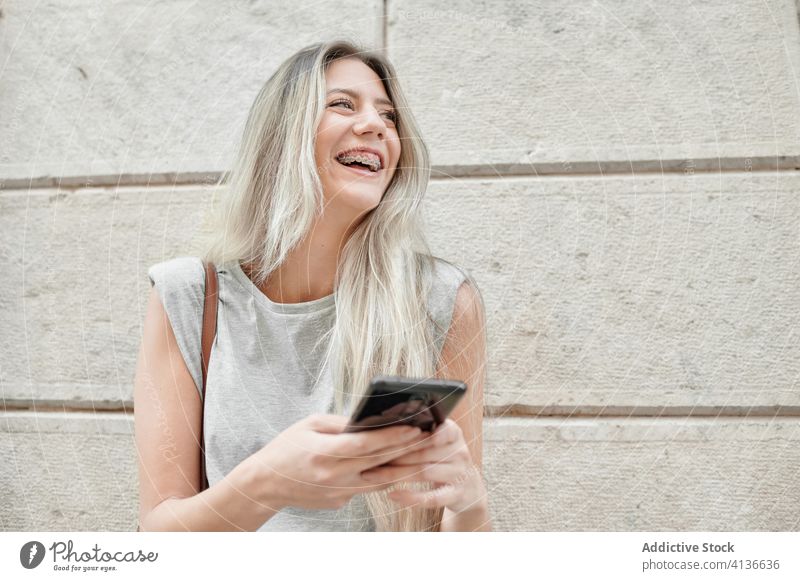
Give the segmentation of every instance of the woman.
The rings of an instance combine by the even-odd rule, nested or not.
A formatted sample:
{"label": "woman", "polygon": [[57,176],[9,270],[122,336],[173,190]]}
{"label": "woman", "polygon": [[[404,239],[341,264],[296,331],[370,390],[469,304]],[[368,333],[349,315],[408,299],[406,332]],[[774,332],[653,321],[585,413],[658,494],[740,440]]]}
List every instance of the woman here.
{"label": "woman", "polygon": [[[156,264],[148,272],[152,285],[135,381],[136,441],[140,457],[140,525],[142,530],[399,530],[420,531],[490,530],[486,488],[480,473],[485,355],[484,313],[480,292],[468,273],[429,254],[421,223],[421,202],[429,177],[429,157],[389,61],[346,42],[311,45],[289,58],[265,84],[252,106],[205,258],[216,263],[220,288],[217,335],[209,362],[205,402],[201,402],[200,325],[204,289],[202,260],[190,256]],[[433,434],[416,434],[401,426],[353,434],[343,433],[351,409],[377,374],[461,379],[470,390],[451,415]],[[203,421],[209,488],[201,492],[199,433]]]}

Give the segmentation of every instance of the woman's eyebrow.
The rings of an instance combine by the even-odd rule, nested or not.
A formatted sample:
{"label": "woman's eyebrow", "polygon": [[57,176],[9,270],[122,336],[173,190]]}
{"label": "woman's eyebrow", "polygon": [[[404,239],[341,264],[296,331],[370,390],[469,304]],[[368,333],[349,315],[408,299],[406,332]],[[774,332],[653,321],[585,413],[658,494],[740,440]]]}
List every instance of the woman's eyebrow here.
{"label": "woman's eyebrow", "polygon": [[[327,96],[338,92],[346,94],[356,99],[362,98],[359,92],[348,89],[339,88],[333,89],[327,92]],[[391,101],[383,98],[379,98],[374,101],[380,104],[384,104],[391,107],[394,107]]]}

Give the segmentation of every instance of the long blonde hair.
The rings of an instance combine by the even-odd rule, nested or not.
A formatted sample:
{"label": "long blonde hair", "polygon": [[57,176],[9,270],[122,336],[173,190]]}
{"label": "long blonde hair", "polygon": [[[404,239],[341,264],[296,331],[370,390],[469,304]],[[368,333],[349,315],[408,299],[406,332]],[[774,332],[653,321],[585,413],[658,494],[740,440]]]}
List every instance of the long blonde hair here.
{"label": "long blonde hair", "polygon": [[[204,257],[219,264],[237,259],[254,265],[253,280],[259,287],[308,233],[314,219],[322,214],[324,201],[314,153],[315,137],[325,106],[325,70],[336,59],[352,57],[360,59],[380,77],[397,113],[397,129],[402,148],[395,173],[378,206],[357,226],[343,248],[335,280],[336,321],[329,335],[328,353],[335,392],[333,413],[342,414],[366,391],[370,378],[379,374],[430,377],[436,375],[436,353],[425,300],[432,280],[433,260],[423,230],[421,205],[430,175],[429,154],[400,87],[393,67],[385,57],[341,40],[308,46],[287,59],[263,86],[249,112],[238,153],[228,177],[228,184]],[[365,493],[367,505],[379,531],[436,531],[440,526],[443,509],[402,508],[388,500],[387,491]],[[393,488],[430,489],[428,484],[404,483]]]}

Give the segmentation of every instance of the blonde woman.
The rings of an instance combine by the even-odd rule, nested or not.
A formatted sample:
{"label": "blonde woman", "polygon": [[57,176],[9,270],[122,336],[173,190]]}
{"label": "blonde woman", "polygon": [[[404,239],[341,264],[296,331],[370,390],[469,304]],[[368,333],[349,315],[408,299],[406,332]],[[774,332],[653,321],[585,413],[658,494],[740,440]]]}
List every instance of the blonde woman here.
{"label": "blonde woman", "polygon": [[[420,208],[429,177],[429,156],[388,59],[343,41],[311,45],[288,58],[264,85],[252,107],[205,255],[178,258],[154,265],[147,271],[152,284],[135,381],[135,432],[139,457],[141,530],[380,531],[491,531],[486,487],[481,473],[483,390],[486,355],[483,303],[477,285],[467,272],[430,254],[423,232]],[[399,426],[352,434],[343,432],[348,416],[374,375],[455,378],[468,384],[468,392],[448,420],[431,435]],[[208,367],[205,401],[201,401],[201,318],[204,290],[203,258],[215,263],[219,279],[218,328]],[[205,440],[207,489],[202,490],[199,437],[201,422]]]}

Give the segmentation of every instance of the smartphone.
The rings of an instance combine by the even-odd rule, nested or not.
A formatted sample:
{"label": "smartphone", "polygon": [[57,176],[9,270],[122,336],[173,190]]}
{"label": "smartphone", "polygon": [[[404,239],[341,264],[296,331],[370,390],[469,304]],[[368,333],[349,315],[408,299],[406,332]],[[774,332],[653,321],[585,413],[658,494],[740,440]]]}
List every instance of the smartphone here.
{"label": "smartphone", "polygon": [[367,392],[362,398],[351,417],[344,432],[355,432],[399,425],[419,426],[424,431],[432,432],[443,423],[467,391],[466,383],[456,380],[434,379],[418,379],[396,376],[376,376],[371,381]]}

